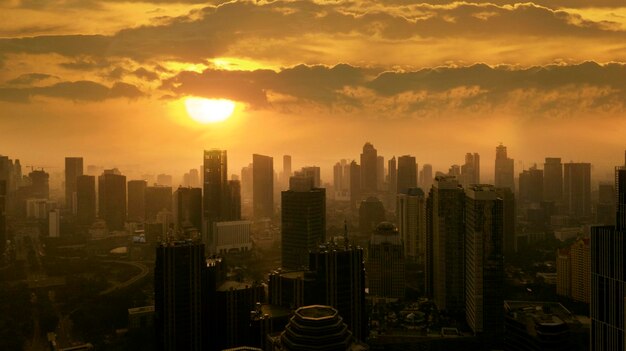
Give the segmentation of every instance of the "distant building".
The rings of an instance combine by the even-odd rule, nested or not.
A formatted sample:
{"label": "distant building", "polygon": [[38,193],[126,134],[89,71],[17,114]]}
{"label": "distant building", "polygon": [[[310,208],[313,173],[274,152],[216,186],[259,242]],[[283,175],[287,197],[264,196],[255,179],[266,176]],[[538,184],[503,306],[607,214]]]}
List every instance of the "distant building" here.
{"label": "distant building", "polygon": [[557,253],[557,294],[568,297],[575,301],[589,303],[591,296],[591,263],[590,240],[586,238],[580,238],[569,247],[564,249],[559,249]]}
{"label": "distant building", "polygon": [[313,186],[317,188],[321,187],[321,179],[320,174],[321,172],[320,167],[316,166],[306,166],[308,167],[303,167],[300,172],[302,176],[309,177],[313,178]]}
{"label": "distant building", "polygon": [[514,177],[514,160],[508,157],[507,150],[506,146],[501,144],[496,147],[495,174],[495,186],[498,188],[508,188],[513,191],[515,190]]}
{"label": "distant building", "polygon": [[128,182],[128,220],[131,222],[144,222],[146,219],[146,194],[147,182],[144,180],[132,180]]}
{"label": "distant building", "polygon": [[234,252],[242,252],[250,250],[252,247],[252,242],[250,236],[252,222],[247,220],[239,221],[213,222],[213,231],[215,238],[215,249],[210,251],[221,255]]}
{"label": "distant building", "polygon": [[398,158],[397,181],[397,193],[406,193],[409,188],[413,188],[417,187],[417,165],[416,160],[414,156],[407,155],[403,155]]}
{"label": "distant building", "polygon": [[6,249],[6,245],[8,237],[7,236],[6,209],[7,205],[6,201],[7,193],[7,180],[0,180],[0,255],[3,255]]}
{"label": "distant building", "polygon": [[349,184],[350,202],[350,206],[353,211],[357,210],[357,206],[361,201],[361,166],[355,161],[351,161],[349,168]]}
{"label": "distant building", "polygon": [[591,218],[591,163],[566,163],[564,166],[564,202],[570,217],[576,220],[587,219]]}
{"label": "distant building", "polygon": [[49,199],[49,174],[43,170],[33,170],[28,176],[31,182],[31,197],[36,198],[45,199]]}
{"label": "distant building", "polygon": [[76,186],[76,178],[83,175],[83,157],[65,157],[65,195],[66,207],[74,213],[76,213],[76,209],[74,204],[75,200]]}
{"label": "distant building", "polygon": [[342,161],[336,163],[333,168],[333,178],[334,200],[337,201],[350,201],[350,166],[345,159],[340,160]]}
{"label": "distant building", "polygon": [[425,192],[429,191],[433,183],[434,178],[433,176],[432,165],[428,164],[424,164],[421,171],[420,172],[420,186]]}
{"label": "distant building", "polygon": [[377,191],[377,156],[378,158],[377,151],[371,143],[367,142],[363,145],[363,150],[360,156],[361,172],[361,181],[360,179],[361,187],[361,191],[367,194],[375,194]]}
{"label": "distant building", "polygon": [[145,208],[146,212],[145,215],[146,221],[155,221],[157,216],[160,212],[164,211],[172,212],[172,188],[168,186],[148,186],[145,190]]}
{"label": "distant building", "polygon": [[467,187],[473,184],[480,184],[480,157],[478,153],[467,153],[465,157],[465,163],[460,167],[461,174],[459,180],[463,187]]}
{"label": "distant building", "polygon": [[161,174],[157,175],[157,185],[164,187],[172,187],[173,182],[172,180],[172,176],[170,175],[164,174]]}
{"label": "distant building", "polygon": [[561,158],[547,157],[544,164],[544,182],[543,186],[544,192],[544,199],[547,201],[553,201],[559,204],[563,199],[563,166],[561,162]]}
{"label": "distant building", "polygon": [[423,191],[419,188],[409,188],[406,194],[397,194],[397,206],[396,214],[399,232],[404,244],[405,256],[407,260],[411,262],[422,263],[425,254],[426,232],[426,199]]}
{"label": "distant building", "polygon": [[58,209],[54,209],[49,212],[48,217],[48,236],[52,238],[59,238],[60,236],[60,223],[61,219],[60,214],[60,210]]}
{"label": "distant building", "polygon": [[180,187],[174,192],[173,199],[173,213],[176,232],[184,232],[188,230],[194,230],[201,233],[202,227],[202,188],[188,188]]}
{"label": "distant building", "polygon": [[98,177],[98,183],[99,217],[105,221],[109,230],[120,230],[124,229],[124,224],[126,220],[126,177],[122,175],[115,169],[113,170],[105,170],[103,174]]}
{"label": "distant building", "polygon": [[379,224],[370,239],[366,269],[368,276],[369,294],[376,297],[393,298],[404,299],[406,286],[404,249],[402,241],[397,229],[392,223],[384,222]]}
{"label": "distant building", "polygon": [[274,172],[273,169],[273,158],[268,156],[253,154],[253,212],[255,218],[272,218],[274,214],[273,183]]}
{"label": "distant building", "polygon": [[529,204],[539,204],[544,198],[543,192],[544,180],[544,175],[543,170],[537,168],[534,166],[527,170],[523,170],[519,177],[519,199],[520,203],[528,205]]}
{"label": "distant building", "polygon": [[217,345],[219,350],[246,344],[251,338],[250,331],[250,325],[251,311],[253,311],[256,303],[265,300],[264,289],[262,285],[233,281],[224,281],[217,287],[216,296],[216,310],[209,312],[217,315],[217,322],[216,335],[218,340]]}
{"label": "distant building", "polygon": [[392,157],[388,162],[388,168],[387,191],[387,208],[392,212],[396,212],[396,206],[397,198],[396,200],[397,188],[397,165],[396,158]]}
{"label": "distant building", "polygon": [[76,216],[78,224],[85,225],[89,225],[95,221],[96,217],[96,187],[95,176],[87,175],[83,175],[76,178]]}

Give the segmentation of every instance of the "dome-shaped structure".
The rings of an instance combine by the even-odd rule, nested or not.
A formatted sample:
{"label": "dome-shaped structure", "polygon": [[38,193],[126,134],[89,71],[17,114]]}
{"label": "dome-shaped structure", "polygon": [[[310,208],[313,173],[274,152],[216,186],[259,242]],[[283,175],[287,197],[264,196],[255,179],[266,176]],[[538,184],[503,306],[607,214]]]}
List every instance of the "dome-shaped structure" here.
{"label": "dome-shaped structure", "polygon": [[393,223],[389,222],[382,222],[377,225],[376,230],[376,234],[395,234],[399,233],[397,228]]}
{"label": "dome-shaped structure", "polygon": [[352,334],[337,311],[337,310],[329,306],[317,305],[303,306],[296,310],[281,336],[282,350],[341,351],[345,351],[350,349],[352,342]]}

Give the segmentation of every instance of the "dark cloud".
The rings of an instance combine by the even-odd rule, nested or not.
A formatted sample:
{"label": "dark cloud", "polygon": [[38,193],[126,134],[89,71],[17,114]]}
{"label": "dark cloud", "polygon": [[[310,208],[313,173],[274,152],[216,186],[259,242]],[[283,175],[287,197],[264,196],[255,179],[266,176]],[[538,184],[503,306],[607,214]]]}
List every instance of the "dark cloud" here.
{"label": "dark cloud", "polygon": [[12,85],[31,85],[34,83],[44,80],[52,78],[58,79],[58,77],[52,75],[40,73],[31,73],[27,74],[23,74],[16,78],[10,80],[5,83]]}
{"label": "dark cloud", "polygon": [[[333,67],[301,65],[276,72],[267,70],[242,71],[207,70],[202,73],[184,72],[164,82],[163,88],[179,95],[193,95],[211,98],[227,98],[247,103],[257,108],[273,108],[269,105],[296,104],[304,102],[353,110],[371,105],[381,109],[389,108],[397,112],[427,114],[448,109],[471,111],[491,110],[509,107],[511,111],[520,111],[524,113],[571,113],[577,110],[624,110],[626,99],[626,65],[615,63],[601,65],[594,62],[587,62],[576,65],[548,65],[522,69],[506,65],[493,67],[481,64],[464,67],[439,67],[407,72],[384,72],[372,77],[370,69],[364,69],[348,65],[338,65]],[[284,99],[272,100],[273,94],[280,94]]]}
{"label": "dark cloud", "polygon": [[52,85],[41,87],[0,87],[0,100],[10,102],[19,102],[23,103],[28,102],[33,98],[38,96],[58,98],[76,101],[91,101],[89,102],[101,101],[114,98],[127,98],[132,99],[140,97],[144,95],[138,88],[130,84],[118,82],[109,87],[101,84],[90,81],[78,81],[74,82],[62,82]]}

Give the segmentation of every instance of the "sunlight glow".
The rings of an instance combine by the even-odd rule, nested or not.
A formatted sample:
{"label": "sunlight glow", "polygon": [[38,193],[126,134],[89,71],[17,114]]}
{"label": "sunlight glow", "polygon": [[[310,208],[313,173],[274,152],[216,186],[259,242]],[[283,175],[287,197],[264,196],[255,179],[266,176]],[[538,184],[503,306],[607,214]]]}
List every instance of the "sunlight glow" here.
{"label": "sunlight glow", "polygon": [[219,122],[226,120],[233,114],[235,107],[235,102],[224,99],[211,99],[192,97],[185,98],[185,105],[188,115],[197,122],[204,124]]}

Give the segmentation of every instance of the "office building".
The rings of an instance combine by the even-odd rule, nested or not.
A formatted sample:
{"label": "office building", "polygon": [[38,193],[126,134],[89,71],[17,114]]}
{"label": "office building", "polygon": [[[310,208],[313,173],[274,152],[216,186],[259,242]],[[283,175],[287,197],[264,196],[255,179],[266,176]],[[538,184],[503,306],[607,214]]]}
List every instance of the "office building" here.
{"label": "office building", "polygon": [[461,174],[459,178],[461,185],[466,188],[471,185],[480,183],[480,157],[478,153],[467,153],[465,156],[465,163],[462,165],[460,170]]}
{"label": "office building", "polygon": [[508,157],[507,150],[506,146],[501,144],[496,147],[495,172],[495,186],[498,188],[508,188],[515,192],[514,173],[514,160]]}
{"label": "office building", "polygon": [[543,193],[544,179],[544,174],[543,170],[539,169],[535,165],[527,170],[523,170],[519,177],[519,200],[521,204],[527,205],[540,203],[544,197]]}
{"label": "office building", "polygon": [[404,244],[404,253],[405,257],[408,262],[419,263],[423,262],[426,237],[426,198],[424,192],[419,188],[409,188],[406,194],[397,194],[397,207],[396,216],[400,235]]}
{"label": "office building", "polygon": [[396,208],[397,180],[397,164],[395,156],[388,161],[388,167],[387,190],[387,199],[386,203],[387,207],[391,212],[395,212]]}
{"label": "office building", "polygon": [[445,310],[451,313],[458,313],[463,310],[465,303],[464,286],[464,271],[465,261],[464,244],[465,230],[463,220],[465,197],[463,189],[455,177],[445,176],[436,178],[429,196],[432,203],[427,214],[430,223],[427,227],[429,237],[432,245],[426,253],[427,280],[433,286],[427,286],[427,291],[432,291],[432,297],[440,310]]}
{"label": "office building", "polygon": [[333,178],[334,200],[339,201],[349,201],[350,197],[350,166],[345,159],[340,160],[342,161],[336,163],[333,168]]}
{"label": "office building", "polygon": [[112,170],[105,170],[103,174],[98,177],[98,189],[99,217],[106,222],[108,230],[123,230],[126,218],[126,177],[120,174],[116,168]]}
{"label": "office building", "polygon": [[173,182],[172,180],[172,176],[171,175],[163,174],[159,174],[158,176],[157,174],[157,178],[156,182],[158,186],[167,187],[171,187]]}
{"label": "office building", "polygon": [[203,278],[205,266],[204,246],[190,241],[177,241],[160,245],[157,249],[154,284],[155,294],[155,330],[157,350],[205,350],[203,343],[203,336],[206,332],[206,326],[208,322],[206,313],[207,297],[205,286],[206,282]]}
{"label": "office building", "polygon": [[360,156],[361,174],[360,172],[361,178],[360,182],[361,184],[361,191],[367,194],[375,194],[377,191],[377,157],[378,159],[377,151],[371,143],[367,142],[363,147],[363,150]]}
{"label": "office building", "polygon": [[380,191],[384,191],[385,189],[385,168],[384,157],[378,154],[377,159],[376,169],[377,185],[377,190]]}
{"label": "office building", "polygon": [[502,311],[504,300],[503,224],[503,201],[499,198],[495,188],[490,185],[476,185],[466,189],[465,210],[465,291],[466,297],[465,310],[467,323],[474,333],[481,334],[486,347],[493,349],[502,347],[504,330],[504,317]]}
{"label": "office building", "polygon": [[406,193],[409,188],[413,188],[417,187],[417,166],[415,157],[408,155],[403,155],[398,158],[397,181],[397,193]]}
{"label": "office building", "polygon": [[189,231],[201,232],[202,228],[202,188],[190,188],[180,187],[174,192],[173,199],[173,212],[175,228],[178,233],[183,233]]}
{"label": "office building", "polygon": [[557,294],[563,296],[567,297],[575,301],[586,303],[590,303],[591,293],[591,261],[590,240],[587,238],[580,238],[567,248],[559,249],[557,253]]}
{"label": "office building", "polygon": [[43,170],[34,170],[30,172],[28,176],[31,182],[30,190],[31,188],[30,196],[34,198],[43,199],[49,199],[49,174]]}
{"label": "office building", "polygon": [[570,217],[575,220],[582,220],[591,218],[591,163],[571,163],[564,164],[564,188],[563,192],[564,198],[564,203]]}
{"label": "office building", "polygon": [[48,236],[51,238],[59,238],[60,236],[60,224],[61,220],[60,211],[59,209],[55,209],[48,212]]}
{"label": "office building", "polygon": [[281,193],[282,201],[282,225],[281,229],[282,245],[282,267],[288,269],[300,269],[308,265],[308,252],[326,241],[326,205],[325,188],[314,188],[312,177],[290,177],[290,189]]}
{"label": "office building", "polygon": [[289,155],[284,155],[283,158],[283,170],[281,176],[281,184],[282,188],[281,190],[288,188],[288,185],[289,179],[292,175],[292,157]]}
{"label": "office building", "polygon": [[253,154],[253,213],[255,218],[271,218],[274,216],[273,183],[274,174],[273,167],[273,158],[268,156]]}
{"label": "office building", "polygon": [[83,175],[76,178],[76,215],[77,223],[81,225],[90,225],[96,220],[96,185],[95,176],[87,175]]}
{"label": "office building", "polygon": [[238,180],[229,180],[227,189],[228,193],[227,202],[227,207],[225,215],[223,219],[231,221],[237,221],[241,219],[241,182]]}
{"label": "office building", "polygon": [[217,287],[216,296],[216,309],[212,313],[216,314],[217,320],[216,337],[217,335],[217,350],[223,350],[248,343],[251,338],[250,331],[251,311],[253,311],[257,302],[264,301],[265,299],[263,286],[259,284],[234,281],[224,281]]}
{"label": "office building", "polygon": [[145,217],[146,221],[155,221],[158,214],[163,211],[172,212],[172,188],[168,186],[149,186],[145,188]]}
{"label": "office building", "polygon": [[349,180],[350,206],[353,211],[357,210],[357,206],[361,201],[361,166],[354,161],[350,162]]}
{"label": "office building", "polygon": [[321,183],[320,172],[321,172],[320,167],[314,166],[310,166],[306,167],[303,167],[300,172],[300,176],[311,177],[313,180],[313,186],[317,188],[321,187]]}
{"label": "office building", "polygon": [[213,222],[213,231],[215,239],[215,248],[211,251],[222,256],[234,252],[242,252],[249,251],[252,247],[252,242],[250,237],[252,222],[245,220],[238,220],[240,221],[235,221]]}
{"label": "office building", "polygon": [[544,165],[544,199],[547,201],[553,201],[559,204],[563,199],[563,166],[561,162],[561,158],[551,157],[546,157]]}
{"label": "office building", "polygon": [[132,180],[128,182],[128,221],[133,222],[144,222],[146,219],[146,194],[147,182],[144,180]]}
{"label": "office building", "polygon": [[406,286],[404,250],[402,240],[396,227],[392,223],[384,222],[378,225],[370,240],[366,267],[369,291],[370,295],[377,297],[399,299],[404,298]]}
{"label": "office building", "polygon": [[76,190],[76,178],[83,175],[83,157],[65,157],[65,198],[66,208],[72,211],[72,213],[76,213],[76,209],[74,203],[75,196]]}
{"label": "office building", "polygon": [[227,207],[227,198],[228,194],[227,185],[227,154],[226,150],[220,150],[215,149],[204,151],[204,162],[203,166],[204,170],[203,199],[203,210],[204,218],[209,222],[209,226],[216,221],[222,220],[224,216],[224,212]]}
{"label": "office building", "polygon": [[595,223],[602,225],[611,225],[615,223],[616,217],[615,187],[614,184],[601,182],[598,188],[598,202],[596,206],[596,218]]}
{"label": "office building", "polygon": [[421,171],[420,172],[420,186],[425,192],[429,191],[433,183],[434,178],[433,176],[432,165],[428,164],[424,164]]}
{"label": "office building", "polygon": [[384,204],[377,198],[372,196],[365,199],[367,200],[362,201],[359,207],[359,231],[362,236],[369,238],[372,234],[377,226],[382,222],[386,220]]}
{"label": "office building", "polygon": [[511,188],[496,188],[496,192],[498,193],[498,197],[502,199],[503,203],[503,223],[504,227],[503,232],[503,241],[505,257],[509,254],[512,254],[517,251],[517,239],[515,230],[516,228],[516,207],[515,196]]}

